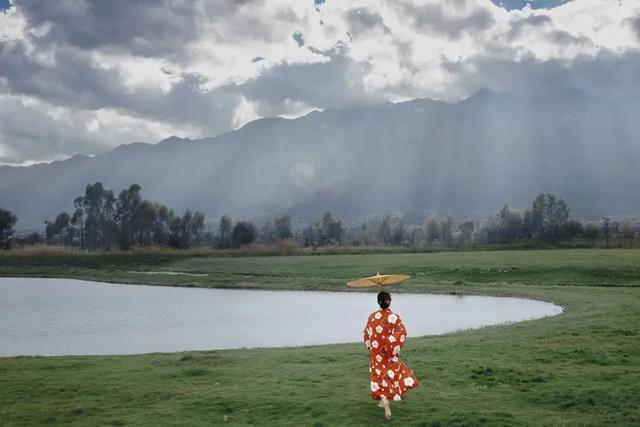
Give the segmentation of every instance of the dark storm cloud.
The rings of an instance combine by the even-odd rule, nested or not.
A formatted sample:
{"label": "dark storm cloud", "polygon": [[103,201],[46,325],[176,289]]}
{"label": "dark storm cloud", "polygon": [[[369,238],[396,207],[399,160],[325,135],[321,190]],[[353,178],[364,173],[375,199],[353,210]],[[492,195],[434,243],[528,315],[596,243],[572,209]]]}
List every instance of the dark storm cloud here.
{"label": "dark storm cloud", "polygon": [[506,35],[509,40],[513,40],[521,36],[524,31],[529,29],[529,27],[540,28],[553,23],[550,17],[546,15],[527,15],[529,16],[517,18],[510,22],[510,28]]}
{"label": "dark storm cloud", "polygon": [[357,36],[372,29],[379,28],[388,33],[389,29],[384,23],[382,16],[363,7],[349,9],[346,14],[346,18],[348,22],[351,34]]}
{"label": "dark storm cloud", "polygon": [[[494,25],[494,19],[486,9],[480,8],[474,10],[470,13],[465,15],[460,13],[450,15],[445,13],[442,8],[442,4],[430,4],[418,6],[401,3],[398,5],[404,9],[405,14],[413,19],[414,26],[417,31],[437,33],[451,39],[459,39],[466,32],[470,34],[476,34],[485,30]],[[464,5],[464,1],[458,0],[455,6],[459,8]]]}
{"label": "dark storm cloud", "polygon": [[55,53],[55,64],[47,64],[37,60],[32,56],[26,55],[24,43],[0,43],[0,76],[6,78],[8,91],[15,94],[23,94],[46,100],[54,104],[72,106],[78,108],[94,109],[111,106],[118,104],[118,100],[125,89],[121,82],[121,77],[116,71],[97,68],[91,65],[90,59],[85,52],[75,49],[60,49]]}
{"label": "dark storm cloud", "polygon": [[239,96],[233,95],[228,88],[207,91],[200,89],[206,82],[205,78],[196,74],[183,74],[180,80],[172,84],[170,90],[166,92],[156,89],[139,88],[132,92],[125,84],[123,76],[115,69],[105,69],[94,66],[89,55],[85,52],[74,48],[57,49],[56,54],[56,63],[49,65],[35,60],[25,54],[23,45],[19,43],[0,43],[0,77],[5,77],[7,84],[6,88],[10,93],[28,95],[59,106],[90,110],[109,108],[126,111],[136,117],[178,124],[190,123],[198,125],[213,133],[229,130],[233,115],[233,111],[239,100]]}
{"label": "dark storm cloud", "polygon": [[640,16],[637,17],[632,19],[631,20],[631,24],[634,31],[639,41],[640,39]]}
{"label": "dark storm cloud", "polygon": [[327,62],[307,64],[291,64],[283,63],[267,70],[257,78],[237,87],[245,97],[257,103],[259,109],[258,114],[265,116],[271,116],[286,113],[287,102],[299,102],[313,107],[324,108],[338,107],[358,103],[365,103],[382,100],[381,96],[369,94],[364,90],[363,79],[364,73],[361,65],[353,61],[342,48],[338,48],[325,54],[331,59]]}
{"label": "dark storm cloud", "polygon": [[582,36],[575,36],[565,31],[559,30],[555,30],[548,34],[548,38],[554,43],[560,45],[574,45],[587,46],[592,45],[592,41],[588,37]]}
{"label": "dark storm cloud", "polygon": [[66,43],[81,49],[109,48],[127,51],[139,56],[154,57],[183,52],[184,44],[198,39],[200,33],[201,19],[195,8],[190,7],[188,3],[173,2],[168,0],[142,0],[138,1],[118,0],[105,1],[95,0],[57,1],[17,0],[16,5],[24,15],[30,27],[36,28],[45,24],[51,27],[46,37],[34,39],[41,43]]}

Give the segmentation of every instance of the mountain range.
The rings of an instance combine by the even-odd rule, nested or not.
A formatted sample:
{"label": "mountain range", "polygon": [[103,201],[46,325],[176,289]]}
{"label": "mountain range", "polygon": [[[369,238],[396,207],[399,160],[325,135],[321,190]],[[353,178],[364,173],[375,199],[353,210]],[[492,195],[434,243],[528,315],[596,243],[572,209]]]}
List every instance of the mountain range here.
{"label": "mountain range", "polygon": [[296,119],[270,118],[252,121],[238,130],[214,137],[191,140],[173,136],[156,144],[130,143],[91,157],[78,155],[67,160],[24,167],[0,166],[0,208],[12,210],[19,218],[17,229],[37,228],[63,211],[71,212],[73,199],[83,193],[86,184],[98,181],[117,192],[133,183],[141,185],[144,198],[163,203],[180,213],[188,208],[205,213],[209,222],[215,222],[222,213],[261,222],[283,213],[290,213],[295,224],[305,225],[329,210],[350,225],[385,214],[402,215],[407,223],[420,223],[430,214],[439,213],[461,218],[480,218],[508,204],[512,207],[528,207],[539,192],[551,192],[567,200],[577,218],[594,219],[604,215],[631,215],[640,211],[639,167],[640,163],[640,127],[638,103],[603,100],[572,88],[557,92],[525,98],[483,90],[462,101],[454,103],[424,99],[312,112]]}

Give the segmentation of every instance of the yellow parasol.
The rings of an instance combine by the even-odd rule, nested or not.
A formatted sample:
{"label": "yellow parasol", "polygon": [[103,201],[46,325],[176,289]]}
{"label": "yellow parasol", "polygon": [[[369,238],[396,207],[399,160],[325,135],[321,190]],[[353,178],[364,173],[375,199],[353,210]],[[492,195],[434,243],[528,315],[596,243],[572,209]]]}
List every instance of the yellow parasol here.
{"label": "yellow parasol", "polygon": [[411,277],[408,275],[399,274],[385,275],[381,275],[377,272],[375,276],[358,279],[347,283],[348,286],[353,287],[380,287],[384,285],[392,284],[402,282],[409,279]]}

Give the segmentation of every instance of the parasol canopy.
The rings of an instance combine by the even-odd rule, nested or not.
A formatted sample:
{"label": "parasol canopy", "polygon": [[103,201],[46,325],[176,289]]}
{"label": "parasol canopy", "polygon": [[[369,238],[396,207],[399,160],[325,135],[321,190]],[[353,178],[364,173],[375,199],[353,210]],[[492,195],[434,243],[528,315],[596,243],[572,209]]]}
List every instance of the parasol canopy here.
{"label": "parasol canopy", "polygon": [[401,274],[381,275],[378,273],[374,276],[358,279],[347,283],[348,286],[353,287],[380,287],[384,285],[392,284],[402,282],[409,279],[411,277],[408,275]]}

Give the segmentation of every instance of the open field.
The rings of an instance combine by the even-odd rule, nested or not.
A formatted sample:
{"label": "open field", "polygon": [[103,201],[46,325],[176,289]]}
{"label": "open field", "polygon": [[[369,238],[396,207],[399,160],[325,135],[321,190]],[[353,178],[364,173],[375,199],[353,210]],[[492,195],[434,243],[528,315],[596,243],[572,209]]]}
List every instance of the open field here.
{"label": "open field", "polygon": [[85,255],[62,252],[19,252],[0,255],[0,276],[70,277],[115,282],[185,286],[344,290],[347,279],[376,273],[403,272],[415,277],[394,291],[443,292],[526,296],[553,301],[567,308],[559,317],[440,336],[410,338],[402,354],[423,384],[394,407],[393,421],[384,423],[381,410],[368,398],[367,354],[361,344],[279,349],[236,350],[104,357],[0,358],[0,425],[76,424],[81,425],[205,425],[209,424],[338,425],[427,425],[640,425],[640,250],[551,250],[547,251],[518,251],[258,257],[211,257],[204,253],[142,253]]}

